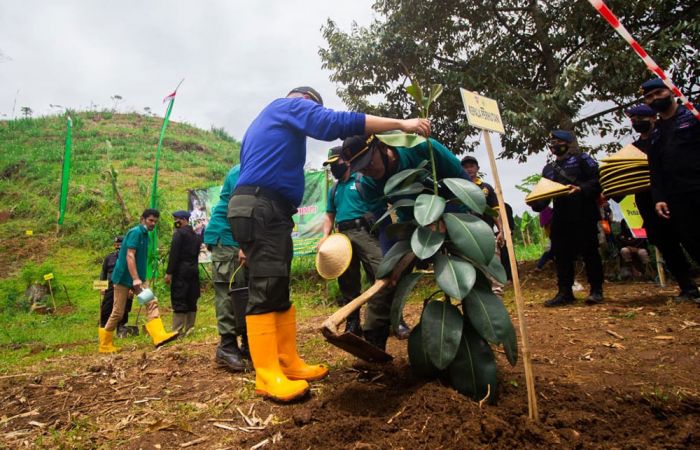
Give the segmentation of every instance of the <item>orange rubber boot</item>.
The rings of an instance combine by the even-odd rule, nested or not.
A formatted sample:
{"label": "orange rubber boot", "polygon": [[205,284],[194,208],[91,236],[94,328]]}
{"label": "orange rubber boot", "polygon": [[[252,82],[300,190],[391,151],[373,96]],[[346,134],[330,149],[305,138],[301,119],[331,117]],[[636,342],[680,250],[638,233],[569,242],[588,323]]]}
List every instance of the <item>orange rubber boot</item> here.
{"label": "orange rubber boot", "polygon": [[328,368],[324,365],[310,365],[305,363],[299,356],[297,352],[295,308],[293,304],[286,312],[276,312],[277,336],[277,343],[279,355],[279,360],[282,371],[290,380],[300,380],[315,381],[324,378],[328,375]]}
{"label": "orange rubber boot", "polygon": [[264,396],[282,402],[289,402],[304,396],[310,390],[307,382],[303,380],[290,380],[282,371],[278,357],[277,335],[275,318],[276,312],[254,315],[246,315],[248,341],[250,352],[256,374],[256,394]]}

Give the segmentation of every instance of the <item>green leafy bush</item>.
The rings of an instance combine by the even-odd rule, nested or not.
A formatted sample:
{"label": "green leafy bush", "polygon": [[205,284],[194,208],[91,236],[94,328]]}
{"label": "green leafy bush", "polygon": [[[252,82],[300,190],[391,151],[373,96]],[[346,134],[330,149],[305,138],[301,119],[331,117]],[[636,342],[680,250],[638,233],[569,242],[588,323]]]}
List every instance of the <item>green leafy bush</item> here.
{"label": "green leafy bush", "polygon": [[[513,365],[517,362],[517,339],[510,317],[501,299],[492,292],[492,279],[504,284],[507,280],[505,271],[495,253],[496,243],[492,229],[482,220],[472,213],[484,214],[486,209],[485,197],[480,189],[472,182],[459,178],[438,179],[432,147],[428,139],[431,158],[416,168],[407,169],[395,174],[386,182],[384,193],[392,204],[389,213],[399,208],[412,211],[414,219],[410,222],[391,224],[386,232],[400,238],[384,257],[378,269],[377,278],[387,277],[405,254],[412,252],[417,259],[433,262],[436,281],[443,295],[439,297],[433,296],[425,301],[419,324],[412,330],[408,343],[409,361],[414,372],[421,377],[448,379],[459,392],[478,400],[488,397],[489,403],[497,400],[497,380],[495,359],[489,344],[502,345],[509,362]],[[397,285],[390,317],[392,326],[398,326],[406,299],[423,273],[403,273]],[[430,105],[443,92],[440,85],[434,85],[429,96],[424,96],[420,87],[415,84],[406,89],[420,107],[423,117],[427,117]],[[408,135],[392,135],[392,145],[410,147],[426,140]],[[453,205],[468,212],[451,212],[447,205]],[[408,193],[416,198],[404,198]]]}

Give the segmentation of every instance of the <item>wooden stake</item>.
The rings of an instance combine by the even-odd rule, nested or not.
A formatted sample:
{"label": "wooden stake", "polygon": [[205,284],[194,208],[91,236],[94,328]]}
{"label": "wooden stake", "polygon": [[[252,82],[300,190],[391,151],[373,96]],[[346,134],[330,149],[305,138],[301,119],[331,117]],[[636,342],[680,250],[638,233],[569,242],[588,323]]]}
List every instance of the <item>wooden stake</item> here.
{"label": "wooden stake", "polygon": [[503,197],[499,176],[488,130],[483,130],[484,137],[495,184],[495,189],[499,205],[499,215],[501,216],[508,254],[509,256],[517,311],[522,344],[523,361],[528,398],[528,402],[529,418],[535,422],[539,422],[537,403],[528,334],[524,314],[524,303],[521,291],[517,265],[511,233],[510,225],[507,217],[505,203]]}
{"label": "wooden stake", "polygon": [[663,258],[661,253],[657,246],[655,248],[656,262],[658,277],[659,275],[659,283],[662,288],[666,286],[666,282],[665,271],[663,265]]}
{"label": "wooden stake", "polygon": [[48,281],[50,293],[52,300],[54,312],[55,315],[57,309],[54,295],[52,289],[51,281],[50,279],[46,281]]}

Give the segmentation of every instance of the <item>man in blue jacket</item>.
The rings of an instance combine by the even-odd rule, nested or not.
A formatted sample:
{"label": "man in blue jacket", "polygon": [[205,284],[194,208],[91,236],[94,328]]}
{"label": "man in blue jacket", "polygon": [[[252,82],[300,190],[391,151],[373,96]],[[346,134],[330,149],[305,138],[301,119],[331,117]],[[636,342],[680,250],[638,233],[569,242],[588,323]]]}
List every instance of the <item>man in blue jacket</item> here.
{"label": "man in blue jacket", "polygon": [[328,370],[324,365],[308,365],[299,357],[296,347],[296,324],[295,309],[289,298],[289,278],[293,253],[291,235],[293,224],[292,216],[303,198],[307,135],[320,140],[330,141],[357,134],[381,132],[395,129],[428,135],[430,131],[430,122],[424,119],[401,120],[378,117],[356,112],[338,112],[325,108],[320,94],[311,87],[300,87],[291,90],[286,97],[273,100],[250,125],[243,138],[241,150],[241,171],[237,186],[229,203],[228,216],[233,233],[246,256],[249,273],[249,300],[246,319],[251,356],[256,373],[256,393],[281,401],[290,401],[305,395],[309,389],[308,382],[326,377]]}
{"label": "man in blue jacket", "polygon": [[[700,263],[700,241],[697,230],[697,225],[700,220],[700,122],[686,107],[677,103],[672,94],[660,78],[646,81],[641,87],[645,103],[659,114],[648,152],[651,180],[652,195],[657,214],[664,220],[668,220],[682,245],[696,263]],[[700,303],[700,298],[693,292],[685,298]]]}
{"label": "man in blue jacket", "polygon": [[[597,201],[601,192],[597,162],[588,155],[580,152],[573,132],[566,130],[553,130],[550,135],[549,148],[554,157],[552,161],[546,164],[542,173],[542,177],[570,186],[571,194],[554,199],[553,204],[553,216],[551,224],[551,239],[558,279],[558,291],[555,297],[545,302],[544,307],[564,306],[575,302],[572,288],[574,281],[574,264],[578,254],[582,255],[590,288],[590,295],[584,300],[587,305],[603,303],[603,272],[597,237],[597,222],[601,219]],[[549,203],[549,199],[533,204],[533,209],[538,212],[543,210]]]}

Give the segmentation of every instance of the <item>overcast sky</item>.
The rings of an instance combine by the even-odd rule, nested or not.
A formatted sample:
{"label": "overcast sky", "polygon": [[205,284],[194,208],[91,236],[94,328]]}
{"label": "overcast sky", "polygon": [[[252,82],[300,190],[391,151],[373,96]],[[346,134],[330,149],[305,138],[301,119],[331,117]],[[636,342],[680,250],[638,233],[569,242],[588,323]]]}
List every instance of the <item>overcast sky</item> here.
{"label": "overcast sky", "polygon": [[[172,120],[193,124],[201,128],[222,127],[240,141],[249,124],[266,104],[298,85],[310,85],[320,90],[326,106],[335,109],[346,109],[335,93],[336,86],[329,81],[329,72],[322,69],[318,49],[326,44],[319,29],[329,17],[348,31],[353,21],[362,26],[372,22],[371,0],[204,1],[162,0],[123,0],[118,2],[63,0],[42,1],[34,0],[11,1],[0,0],[0,119],[20,116],[20,108],[27,105],[38,115],[60,112],[52,104],[76,109],[111,108],[115,103],[109,98],[116,94],[124,98],[117,106],[117,110],[143,112],[147,106],[160,116],[165,112],[161,100],[185,77],[173,110]],[[540,155],[523,164],[499,160],[499,169],[506,199],[519,212],[526,210],[522,194],[513,187],[524,177],[540,171],[546,159]],[[331,144],[309,140],[308,165],[318,168]],[[481,148],[476,154],[490,182],[491,178],[485,150]],[[493,134],[494,146],[500,151],[498,136]]]}

